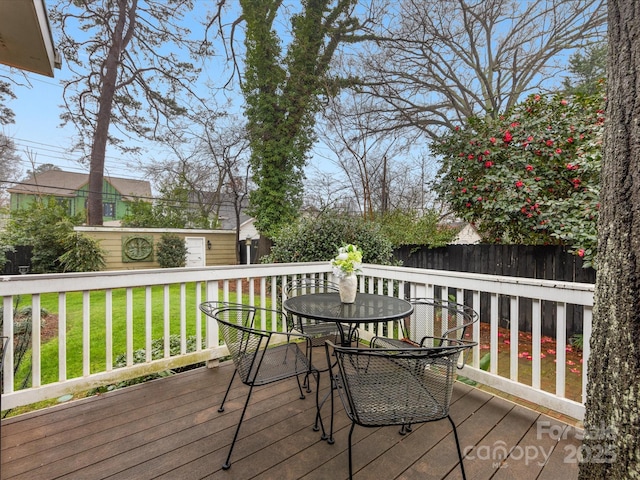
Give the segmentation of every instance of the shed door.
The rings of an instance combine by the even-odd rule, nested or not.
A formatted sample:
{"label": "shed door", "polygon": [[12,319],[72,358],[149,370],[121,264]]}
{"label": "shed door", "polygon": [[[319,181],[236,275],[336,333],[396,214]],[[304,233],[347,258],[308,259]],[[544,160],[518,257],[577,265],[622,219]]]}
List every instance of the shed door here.
{"label": "shed door", "polygon": [[198,267],[205,266],[205,237],[186,237],[185,242],[188,252],[187,254],[186,267]]}

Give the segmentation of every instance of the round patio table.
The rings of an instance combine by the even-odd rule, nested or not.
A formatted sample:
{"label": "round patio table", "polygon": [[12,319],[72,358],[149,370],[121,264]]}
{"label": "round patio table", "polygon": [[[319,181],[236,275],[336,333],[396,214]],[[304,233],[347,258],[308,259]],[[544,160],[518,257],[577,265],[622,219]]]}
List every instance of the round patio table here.
{"label": "round patio table", "polygon": [[[339,293],[312,293],[288,298],[283,303],[283,308],[290,313],[301,317],[320,321],[336,323],[340,333],[342,345],[350,345],[352,331],[362,324],[391,321],[408,316],[413,312],[413,306],[405,300],[390,296],[357,292],[355,302],[350,304],[341,302]],[[344,324],[349,325],[349,331],[345,333],[343,328]]]}

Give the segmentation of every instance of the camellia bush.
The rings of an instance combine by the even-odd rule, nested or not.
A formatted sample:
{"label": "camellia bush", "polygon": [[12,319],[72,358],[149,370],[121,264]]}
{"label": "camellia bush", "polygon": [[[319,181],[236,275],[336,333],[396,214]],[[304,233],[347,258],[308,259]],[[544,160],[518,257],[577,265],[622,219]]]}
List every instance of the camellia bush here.
{"label": "camellia bush", "polygon": [[510,112],[497,118],[472,119],[462,128],[458,127],[433,144],[433,151],[442,157],[442,165],[434,185],[441,199],[448,203],[457,215],[475,226],[485,242],[512,244],[560,244],[570,246],[573,252],[585,258],[586,265],[591,265],[596,251],[596,235],[600,179],[601,149],[604,119],[604,100],[602,92],[565,98],[561,95],[533,95]]}

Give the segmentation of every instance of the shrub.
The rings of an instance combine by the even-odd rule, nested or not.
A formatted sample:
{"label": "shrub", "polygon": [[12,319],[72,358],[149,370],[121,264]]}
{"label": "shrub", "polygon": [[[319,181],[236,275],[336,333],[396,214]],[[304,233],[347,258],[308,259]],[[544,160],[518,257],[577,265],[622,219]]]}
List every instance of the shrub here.
{"label": "shrub", "polygon": [[[28,207],[11,212],[11,216],[4,233],[0,239],[0,244],[9,245],[32,245],[31,272],[36,273],[53,273],[67,271],[91,271],[100,269],[100,257],[90,258],[101,250],[94,241],[80,236],[74,232],[74,226],[82,223],[83,219],[81,215],[69,216],[66,210],[53,199],[42,201],[35,201]],[[80,247],[80,251],[75,250]]]}
{"label": "shrub", "polygon": [[71,232],[64,238],[62,243],[66,252],[58,258],[64,272],[82,272],[99,271],[104,269],[106,265],[105,258],[106,253],[100,246],[98,241],[90,237],[79,232]]}
{"label": "shrub", "polygon": [[263,263],[307,262],[318,261],[328,261],[335,257],[339,247],[348,244],[354,244],[361,248],[363,255],[363,262],[377,264],[391,264],[392,254],[392,244],[382,233],[378,225],[370,222],[366,222],[362,218],[328,212],[326,212],[314,218],[303,218],[298,223],[282,228],[274,238],[274,244],[269,255],[262,258]]}
{"label": "shrub", "polygon": [[186,264],[186,259],[188,251],[184,239],[175,234],[163,234],[157,245],[156,250],[157,259],[160,266],[163,268],[184,267]]}
{"label": "shrub", "polygon": [[414,211],[395,210],[376,217],[375,222],[380,224],[381,230],[388,239],[390,240],[394,247],[399,247],[405,245],[424,245],[432,248],[445,246],[451,243],[456,237],[460,229],[440,224],[440,214],[434,210],[429,210],[421,215]]}

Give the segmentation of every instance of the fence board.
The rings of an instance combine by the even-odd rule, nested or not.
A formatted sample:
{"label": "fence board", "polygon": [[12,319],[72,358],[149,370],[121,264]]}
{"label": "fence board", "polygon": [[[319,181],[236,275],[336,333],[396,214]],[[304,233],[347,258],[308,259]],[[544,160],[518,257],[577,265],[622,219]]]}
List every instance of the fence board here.
{"label": "fence board", "polygon": [[[394,251],[394,258],[401,261],[403,266],[426,269],[432,269],[541,279],[587,283],[595,283],[595,270],[583,267],[583,262],[581,258],[568,252],[567,246],[503,245],[475,244],[473,245],[453,245],[437,248],[429,248],[413,245],[399,248]],[[541,306],[542,310],[542,334],[555,337],[556,315],[556,307],[554,302],[543,301]],[[567,305],[567,338],[582,333],[583,311],[581,306]],[[519,329],[526,332],[531,332],[531,299],[521,299],[518,311]],[[510,305],[508,297],[500,296],[498,303],[498,317],[500,327],[508,327],[510,320]],[[490,303],[487,298],[483,298],[480,314],[482,318],[490,318]]]}

